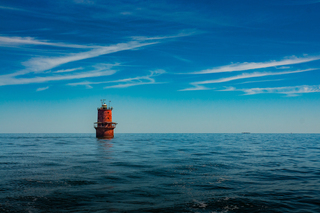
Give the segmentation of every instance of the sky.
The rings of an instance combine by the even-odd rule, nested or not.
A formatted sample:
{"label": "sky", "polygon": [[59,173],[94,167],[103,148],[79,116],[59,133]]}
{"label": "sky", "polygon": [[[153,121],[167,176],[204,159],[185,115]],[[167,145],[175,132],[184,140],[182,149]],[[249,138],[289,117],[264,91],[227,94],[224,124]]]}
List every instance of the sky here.
{"label": "sky", "polygon": [[101,106],[101,98],[113,107],[113,121],[118,123],[115,133],[239,133],[243,132],[262,133],[320,133],[320,27],[320,0],[197,0],[144,1],[110,0],[0,0],[0,133],[94,133],[93,123],[97,120],[97,107]]}

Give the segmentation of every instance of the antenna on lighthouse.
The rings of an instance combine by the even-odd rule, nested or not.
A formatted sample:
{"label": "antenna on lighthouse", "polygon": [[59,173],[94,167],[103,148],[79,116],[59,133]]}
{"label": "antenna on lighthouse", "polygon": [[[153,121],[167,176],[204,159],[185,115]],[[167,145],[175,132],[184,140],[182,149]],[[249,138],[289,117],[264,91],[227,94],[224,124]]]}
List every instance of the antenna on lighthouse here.
{"label": "antenna on lighthouse", "polygon": [[101,105],[105,104],[106,99],[101,99],[100,102],[101,100]]}

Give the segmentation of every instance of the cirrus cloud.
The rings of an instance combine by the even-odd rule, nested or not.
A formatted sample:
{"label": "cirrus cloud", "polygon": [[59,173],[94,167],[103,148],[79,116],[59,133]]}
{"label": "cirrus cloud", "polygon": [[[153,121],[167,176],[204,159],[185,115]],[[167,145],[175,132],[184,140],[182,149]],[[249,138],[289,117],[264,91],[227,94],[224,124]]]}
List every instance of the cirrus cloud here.
{"label": "cirrus cloud", "polygon": [[316,93],[320,92],[320,85],[303,85],[299,86],[294,86],[278,87],[258,88],[250,88],[238,89],[234,87],[227,87],[226,89],[220,90],[218,91],[241,91],[245,93],[245,95],[251,95],[267,93],[271,93],[284,94],[290,97],[291,96],[298,96],[299,94],[308,93]]}
{"label": "cirrus cloud", "polygon": [[161,69],[157,69],[159,70],[151,71],[149,75],[130,78],[121,79],[112,81],[108,81],[88,82],[89,81],[74,83],[70,83],[67,85],[73,86],[77,86],[82,85],[87,87],[88,88],[92,88],[92,86],[90,85],[101,84],[114,84],[109,86],[104,87],[104,89],[113,88],[124,88],[141,85],[152,84],[159,84],[159,82],[156,82],[154,78],[155,77],[161,75],[165,73],[165,71]]}
{"label": "cirrus cloud", "polygon": [[218,73],[229,72],[242,71],[258,69],[273,67],[289,65],[304,63],[313,61],[320,60],[320,56],[302,57],[297,57],[293,56],[293,57],[286,59],[281,60],[279,61],[259,62],[248,62],[231,64],[231,65],[222,66],[210,69],[203,70],[198,72],[188,73],[189,74],[203,74]]}
{"label": "cirrus cloud", "polygon": [[224,78],[218,79],[201,81],[197,82],[189,83],[195,87],[191,88],[187,88],[179,91],[185,91],[202,90],[206,90],[210,89],[201,85],[210,84],[221,83],[233,81],[243,79],[253,78],[270,76],[281,75],[299,73],[304,72],[318,70],[314,68],[309,68],[311,69],[299,70],[294,71],[276,72],[261,72],[245,73],[238,75]]}

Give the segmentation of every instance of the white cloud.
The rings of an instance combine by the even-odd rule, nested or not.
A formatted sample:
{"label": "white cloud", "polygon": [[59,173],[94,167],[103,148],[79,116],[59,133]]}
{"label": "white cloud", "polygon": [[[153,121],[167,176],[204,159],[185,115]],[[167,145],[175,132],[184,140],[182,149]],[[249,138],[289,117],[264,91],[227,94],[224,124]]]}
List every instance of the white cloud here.
{"label": "white cloud", "polygon": [[0,9],[9,10],[14,10],[21,11],[25,11],[22,9],[17,8],[2,6],[0,6]]}
{"label": "white cloud", "polygon": [[96,48],[102,47],[100,46],[80,45],[74,44],[56,43],[44,41],[41,41],[36,39],[32,37],[12,37],[0,36],[0,45],[4,46],[13,45],[38,45],[53,46],[58,47],[77,48],[87,48],[91,49]]}
{"label": "white cloud", "polygon": [[74,83],[69,83],[68,85],[72,86],[76,86],[83,85],[89,87],[87,86],[98,84],[105,84],[120,83],[113,85],[104,87],[105,89],[110,88],[125,88],[133,86],[149,84],[157,84],[159,83],[155,81],[154,77],[158,76],[164,73],[165,73],[165,71],[160,69],[159,70],[151,71],[149,75],[144,76],[140,76],[132,78],[121,79],[112,81],[108,81],[92,82],[87,82],[89,81]]}
{"label": "white cloud", "polygon": [[[51,46],[60,47],[73,48],[94,49],[100,49],[98,48],[104,49],[109,47],[98,45],[84,45],[72,44],[57,42],[49,42],[45,40],[39,40],[33,37],[5,36],[0,36],[0,46],[24,45],[40,45]],[[133,44],[133,42],[137,42],[141,44],[141,42],[149,40],[162,40],[166,39],[182,37],[194,35],[194,34],[198,33],[198,31],[192,30],[185,30],[175,35],[167,36],[166,36],[144,37],[146,36],[134,36],[130,37],[135,41],[128,42],[128,44]],[[123,44],[118,44],[118,47],[124,44],[126,43],[121,43]],[[110,46],[111,48],[117,45],[112,45],[114,46]],[[0,5],[0,9],[2,8]],[[147,43],[144,45],[148,45]],[[150,43],[148,44],[152,44],[154,43]]]}
{"label": "white cloud", "polygon": [[303,5],[316,4],[320,3],[320,1],[318,0],[292,0],[288,1],[280,1],[276,3],[273,4],[288,5]]}
{"label": "white cloud", "polygon": [[224,87],[226,88],[218,91],[234,91],[238,90],[234,87]]}
{"label": "white cloud", "polygon": [[167,36],[157,36],[153,37],[137,36],[132,36],[131,38],[134,40],[142,41],[151,40],[160,40],[174,38],[189,36],[199,33],[199,31],[195,30],[185,30],[175,35]]}
{"label": "white cloud", "polygon": [[83,69],[84,68],[80,67],[78,68],[66,69],[54,71],[54,73],[59,73],[72,72]]}
{"label": "white cloud", "polygon": [[34,58],[22,64],[26,66],[27,70],[29,70],[33,72],[41,72],[61,65],[64,64],[85,59],[97,57],[103,55],[117,52],[126,50],[130,50],[149,45],[157,43],[158,42],[148,43],[141,43],[133,41],[134,42],[122,43],[121,43],[114,45],[98,48],[85,52],[70,54],[66,56],[61,57],[39,58]]}
{"label": "white cloud", "polygon": [[201,85],[190,83],[195,87],[189,88],[188,88],[180,90],[178,91],[191,91],[204,90],[208,90],[213,89],[215,88],[208,88],[203,86],[199,86]]}
{"label": "white cloud", "polygon": [[120,84],[109,86],[104,87],[104,89],[111,88],[124,88],[141,85],[150,84],[157,84],[157,83],[153,77],[158,76],[166,72],[163,70],[157,70],[155,71],[151,71],[150,75],[138,77],[132,78],[123,79],[114,81],[111,83],[120,83]]}
{"label": "white cloud", "polygon": [[119,14],[124,15],[132,15],[132,12],[122,12]]}
{"label": "white cloud", "polygon": [[243,92],[247,94],[245,95],[252,95],[266,93],[273,93],[284,94],[288,96],[296,96],[300,94],[307,93],[313,93],[320,92],[320,85],[304,85],[300,86],[296,86],[280,87],[260,88],[253,88],[237,89],[234,87],[229,87],[223,90],[219,90],[222,91],[241,91]]}
{"label": "white cloud", "polygon": [[10,37],[0,36],[0,45],[17,44],[43,45],[47,45],[61,47],[86,48],[90,48],[93,49],[85,52],[73,53],[58,57],[36,57],[22,63],[25,67],[25,69],[13,73],[0,76],[4,78],[7,77],[13,77],[23,75],[34,72],[34,73],[46,71],[62,65],[68,63],[77,61],[96,57],[121,51],[129,50],[133,50],[141,47],[159,43],[159,41],[145,42],[147,40],[158,40],[176,37],[187,36],[192,34],[192,32],[182,32],[178,34],[173,36],[153,37],[145,37],[138,39],[124,43],[119,43],[114,45],[106,46],[95,46],[79,45],[60,43],[55,43],[44,41],[37,40],[31,37]]}
{"label": "white cloud", "polygon": [[179,60],[185,62],[191,63],[192,61],[176,55],[169,55],[172,56],[174,58]]}
{"label": "white cloud", "polygon": [[280,75],[298,73],[303,72],[317,70],[315,69],[306,69],[304,70],[291,71],[281,72],[260,72],[248,73],[244,73],[240,75],[232,76],[230,77],[213,80],[209,80],[197,82],[192,83],[194,84],[198,84],[197,85],[201,84],[205,84],[220,83],[232,81],[242,79],[252,78],[259,77],[269,76]]}
{"label": "white cloud", "polygon": [[294,57],[288,59],[284,59],[280,61],[259,62],[250,62],[238,63],[219,67],[210,69],[203,70],[198,72],[188,73],[191,74],[202,74],[217,73],[228,72],[241,71],[257,69],[273,67],[289,65],[296,64],[304,63],[313,61],[318,60],[320,59],[320,56],[314,56],[312,57],[306,57],[302,58]]}
{"label": "white cloud", "polygon": [[266,82],[281,81],[285,79],[269,79],[271,80],[267,80],[253,81],[249,81],[237,83],[238,84],[244,84],[255,83]]}
{"label": "white cloud", "polygon": [[48,86],[46,87],[39,88],[35,91],[43,91],[48,89],[50,87]]}
{"label": "white cloud", "polygon": [[132,50],[141,47],[154,44],[158,42],[146,43],[142,43],[135,41],[125,43],[121,43],[114,45],[97,48],[86,52],[76,53],[71,54],[61,57],[41,57],[31,59],[27,62],[23,62],[23,65],[25,65],[26,69],[18,71],[14,73],[4,75],[0,75],[1,78],[8,78],[22,75],[27,74],[33,72],[37,73],[45,71],[67,63],[97,57],[102,55],[109,54],[121,51],[128,50]]}
{"label": "white cloud", "polygon": [[30,83],[42,83],[52,81],[70,80],[77,79],[89,78],[93,77],[106,76],[114,74],[116,72],[113,70],[109,70],[103,71],[97,70],[99,71],[94,70],[96,71],[78,73],[69,75],[57,75],[41,77],[25,78],[13,78],[15,77],[1,78],[0,81],[0,86],[9,85],[32,84]]}
{"label": "white cloud", "polygon": [[274,67],[277,69],[290,69],[292,67],[288,66],[282,66],[278,67]]}
{"label": "white cloud", "polygon": [[277,75],[281,75],[297,73],[310,71],[317,70],[315,69],[306,69],[304,70],[291,71],[279,72],[259,72],[249,73],[245,73],[238,75],[225,78],[217,79],[213,80],[209,80],[196,82],[191,83],[194,87],[181,90],[179,91],[185,91],[200,90],[204,90],[209,89],[201,85],[207,84],[220,83],[228,82],[236,80],[243,79],[259,77],[272,76]]}
{"label": "white cloud", "polygon": [[[73,53],[57,57],[36,57],[22,63],[26,68],[9,74],[0,75],[0,86],[7,85],[11,85],[35,83],[41,83],[51,81],[79,79],[115,74],[115,71],[109,69],[113,66],[119,66],[119,63],[111,64],[99,64],[95,66],[96,70],[95,71],[78,73],[82,68],[62,69],[55,71],[51,70],[64,64],[78,61],[92,58],[121,51],[130,50],[134,50],[146,46],[159,43],[157,40],[190,35],[191,33],[183,32],[173,36],[169,36],[148,38],[144,37],[144,39],[131,41],[107,46],[95,46],[79,45],[60,43],[56,43],[45,41],[41,41],[31,37],[10,37],[0,36],[0,45],[46,45],[60,47],[85,48],[90,48],[91,50],[83,52]],[[111,87],[127,87],[142,84],[153,84],[155,82],[152,76],[156,76],[157,71],[148,76],[144,76],[130,79],[125,79],[110,83],[124,83],[122,84],[110,86]],[[72,72],[76,74],[65,75],[64,73],[69,73]],[[23,77],[27,74],[35,77]],[[149,42],[145,40],[155,40]]]}
{"label": "white cloud", "polygon": [[92,5],[90,4],[95,4],[95,1],[93,0],[74,0],[74,3],[79,4],[87,4]]}

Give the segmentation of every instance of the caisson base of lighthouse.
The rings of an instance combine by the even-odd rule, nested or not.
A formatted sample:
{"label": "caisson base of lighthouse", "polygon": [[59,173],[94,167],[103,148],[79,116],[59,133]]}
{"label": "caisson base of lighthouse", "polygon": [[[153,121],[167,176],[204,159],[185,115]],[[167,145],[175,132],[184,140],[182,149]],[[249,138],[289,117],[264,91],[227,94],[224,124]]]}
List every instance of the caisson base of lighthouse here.
{"label": "caisson base of lighthouse", "polygon": [[107,107],[107,105],[102,101],[102,105],[99,109],[98,107],[98,115],[97,122],[94,123],[94,127],[96,130],[96,137],[99,138],[113,138],[114,136],[114,130],[117,124],[118,123],[112,122],[112,112],[113,108],[111,107]]}
{"label": "caisson base of lighthouse", "polygon": [[95,127],[96,131],[96,137],[99,138],[113,138],[114,136],[114,128],[110,129],[110,128],[99,127]]}

